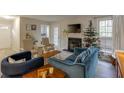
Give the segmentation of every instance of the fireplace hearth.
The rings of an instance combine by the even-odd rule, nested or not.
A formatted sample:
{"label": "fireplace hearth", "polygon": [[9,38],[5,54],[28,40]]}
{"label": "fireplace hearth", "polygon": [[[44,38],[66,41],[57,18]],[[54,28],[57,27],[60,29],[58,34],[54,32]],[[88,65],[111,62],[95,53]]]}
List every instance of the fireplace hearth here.
{"label": "fireplace hearth", "polygon": [[68,38],[68,51],[69,51],[73,52],[74,50],[74,48],[78,47],[82,47],[82,39],[80,38]]}

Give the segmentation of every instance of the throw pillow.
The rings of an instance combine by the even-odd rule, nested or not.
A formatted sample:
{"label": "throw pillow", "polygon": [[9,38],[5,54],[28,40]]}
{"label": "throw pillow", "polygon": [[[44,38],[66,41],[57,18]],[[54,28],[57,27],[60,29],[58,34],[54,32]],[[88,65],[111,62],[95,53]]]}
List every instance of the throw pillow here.
{"label": "throw pillow", "polygon": [[81,63],[81,57],[82,56],[78,55],[75,60],[74,63],[74,64],[77,63]]}
{"label": "throw pillow", "polygon": [[84,61],[91,53],[91,49],[89,48],[81,54],[84,56],[82,57],[81,61],[84,62]]}
{"label": "throw pillow", "polygon": [[93,52],[93,48],[95,47],[92,46],[87,49],[91,55]]}
{"label": "throw pillow", "polygon": [[24,59],[16,60],[12,59],[14,58],[9,57],[8,60],[8,61],[10,64],[17,63],[21,63],[26,61],[24,57]]}
{"label": "throw pillow", "polygon": [[82,52],[81,54],[76,57],[78,58],[76,58],[74,63],[83,63],[86,58],[90,55],[90,50],[88,48],[87,50]]}
{"label": "throw pillow", "polygon": [[15,60],[10,57],[9,56],[8,61],[10,64],[15,63]]}
{"label": "throw pillow", "polygon": [[22,63],[26,61],[25,59],[26,58],[15,61],[15,63]]}

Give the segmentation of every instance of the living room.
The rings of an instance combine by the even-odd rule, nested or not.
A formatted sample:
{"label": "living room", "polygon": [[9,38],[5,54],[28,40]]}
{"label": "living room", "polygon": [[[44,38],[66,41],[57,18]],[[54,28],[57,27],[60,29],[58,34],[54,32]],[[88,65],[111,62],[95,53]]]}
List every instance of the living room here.
{"label": "living room", "polygon": [[[110,15],[25,15],[21,16],[1,16],[0,18],[1,30],[1,37],[0,41],[2,45],[0,50],[1,54],[0,56],[1,64],[1,71],[2,69],[1,77],[5,77],[3,75],[7,73],[7,66],[5,70],[4,64],[2,64],[3,60],[6,58],[11,61],[17,62],[15,60],[10,58],[12,55],[27,51],[30,51],[33,58],[43,58],[44,62],[42,64],[46,65],[47,64],[48,66],[48,61],[54,62],[50,64],[52,65],[56,68],[62,73],[64,73],[64,78],[67,73],[71,76],[67,76],[72,78],[77,77],[75,78],[84,77],[90,77],[90,75],[88,76],[82,76],[81,74],[76,76],[75,73],[79,73],[77,72],[68,72],[69,68],[65,72],[66,66],[65,67],[65,68],[58,66],[57,67],[58,63],[54,63],[55,59],[50,60],[52,59],[50,58],[57,58],[57,62],[59,58],[59,60],[64,62],[69,56],[72,60],[72,58],[76,60],[75,56],[70,56],[76,51],[74,50],[78,47],[83,49],[87,47],[92,48],[90,47],[94,45],[89,45],[87,46],[85,41],[84,38],[87,39],[84,33],[88,30],[85,29],[93,28],[90,30],[94,29],[92,33],[91,34],[90,38],[93,38],[93,32],[98,32],[95,37],[98,39],[96,41],[98,46],[94,46],[99,48],[99,52],[97,55],[96,59],[99,58],[98,62],[93,64],[98,64],[94,66],[96,68],[91,68],[91,73],[94,69],[93,77],[92,75],[91,78],[95,77],[96,78],[108,78],[123,77],[123,73],[118,71],[117,69],[118,67],[120,69],[115,60],[117,60],[116,56],[115,58],[115,50],[122,50],[123,48],[123,44],[115,45],[118,43],[118,37],[115,37],[115,33],[112,32],[115,30],[112,30],[115,26],[121,23],[115,24],[114,22],[118,21],[121,18],[123,18],[123,16]],[[29,73],[24,72],[20,75],[24,77],[29,77],[29,76],[33,78],[32,74],[34,70],[38,69],[39,65],[35,67],[31,70],[27,72]],[[10,77],[18,76],[11,73]],[[81,72],[84,73],[90,73],[90,71],[88,72]],[[56,73],[59,77],[61,74]],[[43,45],[47,43],[47,47]],[[26,61],[22,60],[21,60],[22,63]],[[112,41],[116,39],[117,42]],[[73,59],[73,65],[75,61]],[[10,65],[11,65],[15,63],[10,63]],[[51,66],[49,68],[53,69]],[[73,30],[72,28],[74,28],[74,32]],[[2,33],[3,29],[4,33]],[[119,40],[123,40],[121,39],[119,38]],[[90,42],[90,44],[92,43],[94,42]],[[49,67],[45,67],[45,69],[47,68]],[[73,73],[72,75],[69,73]],[[72,29],[72,32],[68,32],[71,31]],[[69,60],[67,63],[70,62]],[[61,61],[59,64],[62,63]],[[43,70],[44,74],[45,74],[46,70],[45,73]],[[57,77],[56,75],[54,78]],[[41,73],[43,69],[42,68]],[[115,28],[118,29],[120,28]],[[4,42],[2,41],[5,40]],[[112,45],[114,44],[115,46]],[[78,49],[77,50],[80,52]],[[45,66],[40,66],[43,67]],[[49,72],[48,70],[47,73]]]}
{"label": "living room", "polygon": [[7,93],[13,92],[14,93],[23,93],[27,92],[34,93],[39,92],[52,93],[83,93],[97,93],[101,92],[104,93],[108,92],[117,93],[123,91],[124,78],[124,13],[123,0],[64,0],[0,0],[0,92]]}

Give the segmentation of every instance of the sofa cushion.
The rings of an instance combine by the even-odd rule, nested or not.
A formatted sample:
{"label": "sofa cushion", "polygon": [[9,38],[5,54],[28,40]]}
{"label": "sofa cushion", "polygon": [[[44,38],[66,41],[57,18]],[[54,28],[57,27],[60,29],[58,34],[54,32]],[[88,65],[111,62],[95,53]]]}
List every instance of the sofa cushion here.
{"label": "sofa cushion", "polygon": [[69,60],[74,62],[77,57],[77,56],[73,54],[74,55],[71,55],[64,60]]}
{"label": "sofa cushion", "polygon": [[90,53],[91,55],[93,52],[94,47],[90,47],[87,49]]}
{"label": "sofa cushion", "polygon": [[74,64],[74,61],[68,60],[64,60],[64,63],[71,65]]}
{"label": "sofa cushion", "polygon": [[22,63],[26,61],[25,57],[24,59],[21,59],[14,62],[16,63]]}
{"label": "sofa cushion", "polygon": [[86,51],[85,50],[83,54],[82,52],[83,58],[82,56],[81,62],[85,62],[86,57],[87,59],[92,53],[93,55],[93,48],[95,47],[89,47]]}
{"label": "sofa cushion", "polygon": [[75,63],[83,63],[88,56],[92,53],[92,48],[91,47],[81,53],[79,54],[81,55],[78,55],[74,62]]}
{"label": "sofa cushion", "polygon": [[10,64],[15,63],[15,60],[13,58],[9,57],[8,60],[8,61]]}
{"label": "sofa cushion", "polygon": [[74,55],[78,56],[79,54],[88,49],[86,48],[74,48]]}
{"label": "sofa cushion", "polygon": [[74,62],[74,64],[77,63],[82,63],[80,62],[81,60],[81,55],[78,55]]}
{"label": "sofa cushion", "polygon": [[24,59],[16,60],[12,59],[14,58],[9,57],[8,60],[8,61],[10,64],[17,63],[21,63],[26,61],[24,57]]}

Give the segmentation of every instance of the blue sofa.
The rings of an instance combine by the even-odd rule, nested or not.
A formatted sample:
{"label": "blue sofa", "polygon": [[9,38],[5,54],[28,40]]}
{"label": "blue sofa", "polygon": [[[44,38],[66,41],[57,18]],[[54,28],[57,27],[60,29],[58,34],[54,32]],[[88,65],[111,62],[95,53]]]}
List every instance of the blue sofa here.
{"label": "blue sofa", "polygon": [[[71,78],[93,78],[95,75],[96,68],[98,60],[98,53],[99,49],[92,47],[88,48],[76,48],[74,49],[74,53],[63,61],[58,59],[54,57],[48,59],[48,63],[54,66],[55,67],[60,69],[66,73],[66,77]],[[86,54],[87,52],[87,56]]]}
{"label": "blue sofa", "polygon": [[[31,59],[31,52],[29,51],[25,51],[23,52],[17,53],[7,57],[2,60],[1,65],[1,71],[3,75],[1,76],[6,78],[9,77],[22,77],[23,74],[30,72],[35,69],[40,67],[44,65],[44,59],[42,58],[37,58]],[[9,63],[8,60],[9,57],[14,58],[12,59],[17,60],[24,59],[25,57],[26,61],[25,62],[17,63]]]}

